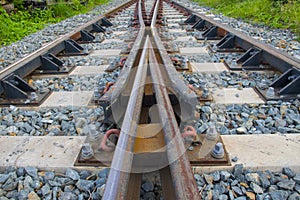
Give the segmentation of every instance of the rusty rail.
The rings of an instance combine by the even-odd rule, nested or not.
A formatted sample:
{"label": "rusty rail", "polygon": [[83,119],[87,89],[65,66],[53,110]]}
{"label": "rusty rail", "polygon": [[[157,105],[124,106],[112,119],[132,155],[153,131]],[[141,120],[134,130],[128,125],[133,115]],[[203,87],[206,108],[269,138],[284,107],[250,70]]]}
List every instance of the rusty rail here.
{"label": "rusty rail", "polygon": [[[130,89],[133,83],[134,77],[133,73],[135,69],[133,69],[137,64],[138,58],[140,57],[143,43],[143,39],[145,32],[145,25],[142,17],[139,16],[142,16],[141,5],[141,1],[138,1],[138,14],[139,28],[138,34],[135,40],[131,50],[125,62],[121,72],[118,78],[111,91],[111,92],[106,93],[101,97],[100,102],[101,106],[104,108],[106,119],[110,118],[109,119],[110,122],[116,123],[120,123],[124,116],[126,110],[126,106],[129,99],[123,98],[122,94],[126,89]],[[111,109],[113,106],[119,113],[112,116]]]}
{"label": "rusty rail", "polygon": [[[186,152],[185,148],[175,116],[169,97],[168,92],[166,88],[170,86],[187,100],[197,100],[196,96],[179,78],[178,74],[174,68],[168,55],[160,40],[157,39],[158,35],[152,37],[153,32],[157,34],[155,26],[157,13],[160,1],[156,1],[152,22],[151,29],[154,28],[156,32],[146,31],[142,21],[140,21],[141,29],[135,43],[137,47],[144,41],[144,45],[139,60],[136,73],[132,70],[138,57],[130,61],[132,65],[122,71],[123,75],[117,84],[121,84],[114,96],[118,97],[124,89],[129,77],[135,76],[122,125],[121,129],[121,133],[115,150],[110,173],[106,184],[107,186],[104,193],[103,199],[125,199],[134,198],[131,196],[130,180],[135,180],[136,175],[131,171],[135,168],[133,161],[133,151],[138,123],[140,117],[148,64],[149,64],[156,100],[158,104],[162,104],[163,109],[159,109],[159,113],[160,122],[163,126],[164,137],[167,146],[166,151],[168,162],[168,166],[160,170],[161,175],[165,181],[164,185],[165,199],[200,199],[197,187]],[[151,43],[158,47],[159,56],[159,60],[164,67],[160,68],[158,60],[156,57],[155,51]],[[142,19],[141,6],[141,0],[139,3],[139,19]],[[180,83],[175,83],[172,78],[174,78]],[[145,40],[137,41],[144,37],[146,37]],[[182,93],[182,90],[187,91],[187,93]],[[134,49],[132,54],[137,53]],[[181,83],[183,84],[179,87],[177,85]],[[135,188],[135,190],[140,190],[140,188]],[[139,184],[134,186],[140,187]],[[188,98],[184,97],[188,94]],[[167,183],[171,183],[168,187]],[[141,34],[145,35],[142,38]]]}
{"label": "rusty rail", "polygon": [[139,63],[135,77],[129,100],[124,119],[121,129],[121,133],[115,150],[114,155],[112,162],[111,168],[108,179],[106,184],[107,186],[104,193],[103,199],[124,199],[128,198],[127,195],[131,170],[132,168],[133,155],[133,151],[137,128],[141,111],[143,95],[144,91],[144,86],[146,79],[147,68],[148,64],[147,53],[147,46],[149,39],[147,36],[145,43]]}
{"label": "rusty rail", "polygon": [[[167,148],[167,154],[169,165],[169,170],[173,185],[173,191],[176,199],[200,199],[197,186],[192,173],[190,163],[187,156],[186,151],[171,103],[169,98],[165,81],[166,79],[162,74],[166,74],[161,70],[165,70],[166,73],[172,81],[172,88],[183,98],[187,97],[191,102],[191,110],[198,102],[196,95],[187,88],[186,84],[182,83],[179,78],[178,73],[175,69],[158,35],[156,27],[156,21],[159,9],[160,1],[157,0],[151,24],[151,28],[153,37],[153,42],[158,50],[162,63],[159,64],[154,51],[152,44],[149,44],[149,66],[156,98],[158,102],[163,104],[159,110],[159,117],[163,126],[164,136]],[[189,91],[185,94],[182,94],[182,91]],[[174,81],[177,81],[176,85]],[[182,103],[181,99],[180,103]]]}
{"label": "rusty rail", "polygon": [[128,78],[131,72],[138,53],[141,50],[142,46],[142,38],[144,37],[145,29],[145,25],[142,16],[141,4],[141,0],[137,3],[139,3],[138,7],[139,17],[139,22],[140,28],[136,39],[128,57],[125,63],[121,73],[117,80],[116,85],[118,85],[119,86],[115,88],[113,93],[111,97],[113,99],[117,98],[124,89],[124,88],[128,81]]}
{"label": "rusty rail", "polygon": [[166,79],[165,81],[167,86],[172,89],[179,101],[181,108],[179,111],[175,110],[181,118],[182,122],[187,122],[193,120],[194,116],[193,117],[195,106],[199,103],[198,98],[196,94],[190,89],[180,77],[174,66],[162,42],[156,27],[156,20],[158,12],[159,4],[158,0],[156,6],[153,16],[151,25],[151,29],[153,38],[155,45],[158,50],[158,53],[162,59],[163,68],[162,73],[166,74]]}
{"label": "rusty rail", "polygon": [[181,135],[168,94],[164,80],[160,70],[160,66],[156,58],[152,45],[150,43],[149,52],[149,65],[151,74],[154,84],[155,95],[158,102],[162,104],[159,110],[159,115],[161,122],[163,126],[164,136],[167,148],[167,154],[169,165],[173,186],[173,190],[176,199],[196,199],[200,199],[197,186],[195,181],[193,175],[191,168],[190,163],[187,156],[186,151]]}

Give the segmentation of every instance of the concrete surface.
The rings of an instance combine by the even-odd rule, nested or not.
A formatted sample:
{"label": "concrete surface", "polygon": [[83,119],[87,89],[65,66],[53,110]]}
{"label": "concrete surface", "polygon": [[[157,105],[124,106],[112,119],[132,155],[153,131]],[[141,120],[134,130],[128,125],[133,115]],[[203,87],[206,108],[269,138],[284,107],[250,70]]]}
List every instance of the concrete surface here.
{"label": "concrete surface", "polygon": [[224,71],[228,71],[226,67],[223,63],[191,63],[192,70],[193,72],[210,73],[219,73]]}
{"label": "concrete surface", "polygon": [[178,11],[174,10],[170,10],[168,11],[164,11],[163,14],[166,15],[180,15],[180,13]]}
{"label": "concrete surface", "polygon": [[169,15],[171,14],[165,16],[167,17],[165,18],[170,19],[179,19],[177,18],[181,19],[179,18],[184,18],[185,16],[181,14],[175,14]]}
{"label": "concrete surface", "polygon": [[14,137],[10,136],[2,136],[0,139],[1,146],[0,147],[0,167],[11,166],[25,167],[26,166],[37,166],[41,168],[51,168],[72,167],[80,151],[82,145],[86,137],[76,136],[37,136],[18,136]]}
{"label": "concrete surface", "polygon": [[[257,104],[264,103],[264,102],[255,91],[251,88],[244,88],[243,90],[239,90],[236,88],[223,88],[221,89],[217,89],[213,91],[212,92],[212,96],[215,103],[222,104],[246,104],[244,103],[253,104]],[[236,96],[238,93],[238,97]]]}
{"label": "concrete surface", "polygon": [[183,37],[179,37],[174,40],[176,42],[183,42],[196,41],[195,37],[187,36],[181,36]]}
{"label": "concrete surface", "polygon": [[94,92],[92,91],[60,91],[58,92],[54,92],[39,106],[42,107],[58,107],[63,106],[61,107],[72,106],[76,106],[74,107],[81,106],[88,106],[88,105],[90,101],[93,96]]}
{"label": "concrete surface", "polygon": [[179,19],[169,19],[171,18],[167,19],[167,22],[172,23],[177,23],[185,21],[187,18],[188,17],[183,16],[185,17],[183,17]]}
{"label": "concrete surface", "polygon": [[168,32],[173,33],[187,33],[186,30],[178,29],[168,29]]}
{"label": "concrete surface", "polygon": [[[211,166],[207,167],[203,166],[199,167],[193,167],[193,171],[198,173],[215,171],[216,170],[232,170],[235,164],[243,164],[245,169],[262,170],[281,171],[283,167],[289,167],[296,172],[300,172],[300,161],[299,157],[300,149],[300,134],[276,134],[274,135],[235,135],[221,136],[229,155],[230,159],[236,156],[239,161],[228,166]],[[86,137],[80,136],[32,136],[19,136],[15,137],[9,136],[2,136],[0,139],[0,168],[8,166],[36,166],[41,169],[48,170],[54,170],[62,171],[68,167],[72,167],[80,151],[82,145]],[[99,168],[89,167],[73,167],[80,169],[99,170]]]}
{"label": "concrete surface", "polygon": [[179,28],[180,27],[178,23],[168,23],[167,26],[170,27],[174,27]]}
{"label": "concrete surface", "polygon": [[78,66],[69,74],[72,75],[100,75],[98,74],[104,73],[105,69],[110,65],[101,65],[99,66]]}
{"label": "concrete surface", "polygon": [[223,141],[229,154],[230,159],[236,156],[239,160],[235,163],[231,163],[231,166],[215,167],[193,167],[193,171],[198,172],[209,172],[217,170],[222,170],[226,169],[229,170],[233,169],[235,164],[243,164],[245,169],[262,170],[281,171],[283,167],[289,167],[296,172],[300,172],[300,161],[299,157],[300,151],[300,134],[289,134],[271,135],[267,134],[265,135],[234,135],[222,136]]}
{"label": "concrete surface", "polygon": [[121,51],[121,49],[105,49],[101,50],[96,50],[92,52],[89,56],[96,56],[105,57],[116,56],[120,55]]}
{"label": "concrete surface", "polygon": [[113,34],[118,36],[123,35],[127,33],[127,31],[114,31]]}
{"label": "concrete surface", "polygon": [[180,48],[180,54],[185,55],[190,55],[203,54],[207,54],[208,56],[208,52],[206,48],[207,47],[189,47],[187,48]]}
{"label": "concrete surface", "polygon": [[107,44],[110,43],[108,44],[113,43],[123,43],[123,40],[119,39],[106,39],[101,43],[103,44]]}

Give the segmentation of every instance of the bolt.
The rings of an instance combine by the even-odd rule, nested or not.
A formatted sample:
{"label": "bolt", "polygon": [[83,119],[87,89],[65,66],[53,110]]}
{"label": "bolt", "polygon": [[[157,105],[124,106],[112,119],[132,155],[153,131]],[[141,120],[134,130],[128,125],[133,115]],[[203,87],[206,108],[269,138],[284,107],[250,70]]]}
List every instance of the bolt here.
{"label": "bolt", "polygon": [[234,67],[235,66],[237,65],[237,60],[235,59],[233,59],[231,63]]}
{"label": "bolt", "polygon": [[89,135],[89,140],[92,141],[93,141],[97,140],[99,133],[96,129],[96,126],[92,124],[91,124],[87,127],[89,127],[89,131],[88,135],[89,133],[88,137]]}
{"label": "bolt", "polygon": [[81,150],[81,158],[85,160],[90,159],[94,154],[93,150],[90,144],[91,143],[84,143]]}
{"label": "bolt", "polygon": [[40,86],[39,89],[39,93],[41,94],[45,94],[48,90],[42,86]]}
{"label": "bolt", "polygon": [[211,140],[216,140],[218,136],[218,134],[216,130],[215,125],[211,125],[206,132],[206,139]]}
{"label": "bolt", "polygon": [[215,159],[220,159],[224,157],[224,151],[223,144],[219,142],[214,146],[214,147],[211,153],[212,157],[217,158]]}
{"label": "bolt", "polygon": [[96,35],[95,37],[95,41],[98,42],[102,41],[101,40],[101,36],[100,35]]}
{"label": "bolt", "polygon": [[269,87],[266,93],[266,97],[271,98],[275,97],[275,91],[273,87]]}
{"label": "bolt", "polygon": [[299,76],[295,74],[288,77],[289,82],[290,81],[292,81],[298,77]]}
{"label": "bolt", "polygon": [[34,101],[38,99],[38,97],[36,93],[37,92],[31,92],[30,95],[30,100]]}

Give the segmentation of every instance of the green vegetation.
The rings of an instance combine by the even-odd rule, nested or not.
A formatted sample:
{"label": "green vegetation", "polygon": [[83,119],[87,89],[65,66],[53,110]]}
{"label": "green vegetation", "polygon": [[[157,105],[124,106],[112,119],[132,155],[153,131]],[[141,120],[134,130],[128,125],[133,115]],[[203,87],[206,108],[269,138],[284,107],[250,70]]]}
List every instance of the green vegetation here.
{"label": "green vegetation", "polygon": [[284,29],[287,28],[291,29],[297,36],[300,42],[300,0],[193,0],[203,5],[213,7],[217,12],[221,12],[225,15],[236,18],[239,18],[247,21],[253,23],[263,24],[271,27]]}
{"label": "green vegetation", "polygon": [[8,15],[5,10],[0,6],[0,47],[3,45],[7,45],[19,40],[26,36],[44,28],[45,27],[50,24],[58,22],[75,15],[85,13],[97,6],[108,2],[110,0],[89,0],[87,5],[82,5],[79,0],[73,0],[71,4],[67,4],[62,1],[56,4],[50,6],[45,10],[35,9],[31,9],[25,10],[22,6],[22,0],[15,0],[14,3],[15,3],[16,11]]}

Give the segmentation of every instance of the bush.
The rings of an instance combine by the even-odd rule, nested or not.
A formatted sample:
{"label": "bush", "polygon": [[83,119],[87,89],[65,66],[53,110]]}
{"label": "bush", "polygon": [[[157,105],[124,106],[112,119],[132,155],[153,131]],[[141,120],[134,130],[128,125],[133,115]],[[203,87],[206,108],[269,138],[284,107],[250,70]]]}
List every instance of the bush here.
{"label": "bush", "polygon": [[80,0],[74,0],[69,3],[61,0],[56,4],[49,6],[47,10],[33,9],[29,8],[27,11],[23,7],[23,0],[13,0],[17,8],[15,12],[10,15],[6,13],[4,9],[0,6],[0,18],[1,22],[0,27],[0,47],[3,45],[8,45],[23,38],[24,37],[37,31],[42,29],[49,24],[56,23],[62,20],[73,16],[82,13],[86,13],[97,5],[99,5],[108,2],[108,0],[90,0],[86,6],[81,4]]}
{"label": "bush", "polygon": [[241,18],[251,23],[261,23],[268,26],[276,28],[290,29],[298,36],[298,40],[300,40],[300,0],[244,0],[240,1],[234,0],[194,0],[198,2],[203,5],[207,5],[216,8],[216,12],[221,12],[225,15],[236,18]]}

